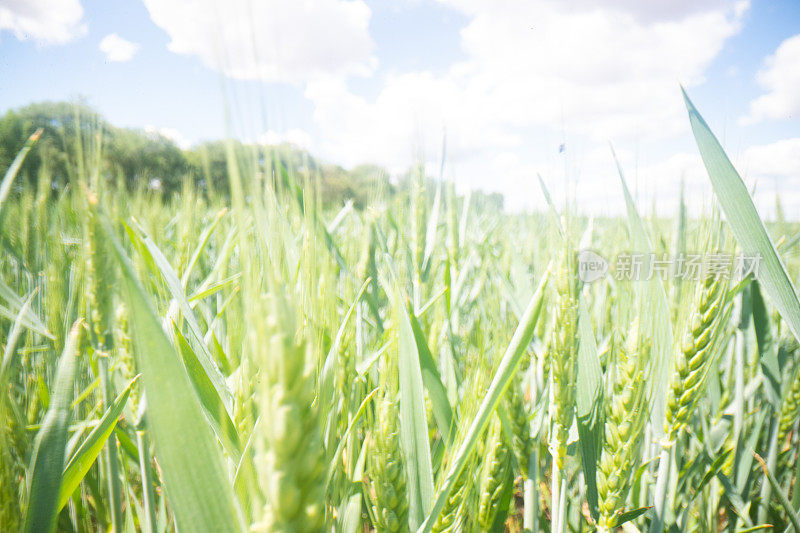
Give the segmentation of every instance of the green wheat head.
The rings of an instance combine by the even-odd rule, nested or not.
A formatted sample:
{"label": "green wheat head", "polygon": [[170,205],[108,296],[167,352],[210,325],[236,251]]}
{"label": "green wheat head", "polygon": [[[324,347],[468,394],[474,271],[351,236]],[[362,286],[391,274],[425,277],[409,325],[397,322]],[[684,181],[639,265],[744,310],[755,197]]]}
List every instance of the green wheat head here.
{"label": "green wheat head", "polygon": [[399,428],[399,416],[396,403],[387,397],[382,400],[377,410],[376,422],[377,426],[374,436],[374,448],[370,454],[369,471],[375,498],[374,512],[377,531],[392,533],[408,530],[408,513],[409,509],[403,453],[401,448]]}
{"label": "green wheat head", "polygon": [[643,440],[648,411],[644,374],[645,363],[648,359],[649,346],[647,340],[640,337],[638,318],[636,318],[626,339],[614,339],[611,352],[611,362],[613,374],[611,389],[607,397],[604,442],[597,473],[600,514],[600,527],[610,528],[614,520],[624,507],[630,487],[632,473],[638,463]]}
{"label": "green wheat head", "polygon": [[567,441],[574,414],[576,391],[578,340],[578,310],[577,289],[574,275],[568,253],[556,282],[556,290],[554,310],[555,318],[549,352],[553,391],[553,419],[555,427],[554,444],[556,453],[555,458],[559,469],[563,469],[567,451]]}
{"label": "green wheat head", "polygon": [[508,488],[508,484],[513,483],[511,467],[511,453],[503,438],[500,420],[496,416],[490,427],[486,442],[479,494],[479,499],[477,517],[477,523],[482,531],[490,530],[500,509],[499,508],[504,491]]}
{"label": "green wheat head", "polygon": [[695,295],[692,313],[687,323],[683,341],[679,345],[675,358],[668,394],[665,423],[665,439],[667,443],[674,443],[681,429],[686,425],[697,402],[705,390],[706,377],[713,362],[718,355],[719,343],[730,312],[730,302],[727,292],[728,281],[722,277],[707,276],[698,286]]}

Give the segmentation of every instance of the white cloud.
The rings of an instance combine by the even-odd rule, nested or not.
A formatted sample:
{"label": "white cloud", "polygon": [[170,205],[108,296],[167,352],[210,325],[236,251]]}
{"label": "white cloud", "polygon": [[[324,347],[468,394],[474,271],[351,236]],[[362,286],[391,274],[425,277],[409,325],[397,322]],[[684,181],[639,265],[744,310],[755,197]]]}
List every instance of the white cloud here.
{"label": "white cloud", "polygon": [[787,215],[793,220],[797,220],[796,213],[800,212],[800,138],[796,137],[781,140],[768,144],[754,145],[745,149],[739,158],[736,166],[749,186],[755,186],[755,201],[761,215],[774,216],[776,197],[779,197]]}
{"label": "white cloud", "polygon": [[85,34],[86,28],[82,21],[83,11],[80,0],[4,0],[0,6],[0,34],[4,30],[10,30],[18,40],[34,40],[41,44],[63,44],[73,40]]}
{"label": "white cloud", "polygon": [[139,48],[139,44],[127,40],[114,33],[112,33],[103,38],[99,44],[99,49],[105,54],[107,62],[126,62],[133,58]]}
{"label": "white cloud", "polygon": [[[391,168],[407,166],[419,153],[436,162],[443,128],[447,128],[449,160],[462,183],[506,193],[508,203],[530,203],[539,196],[536,171],[557,180],[566,170],[582,183],[581,188],[599,193],[586,200],[604,209],[611,191],[618,196],[619,187],[606,142],[612,138],[618,146],[633,145],[649,158],[655,157],[646,147],[661,144],[663,140],[688,135],[688,123],[677,83],[692,86],[703,82],[705,71],[730,37],[739,31],[748,3],[717,0],[643,3],[626,0],[559,2],[553,0],[517,1],[439,0],[469,17],[459,36],[466,58],[439,75],[429,72],[390,73],[383,76],[377,97],[368,99],[354,93],[340,77],[307,83],[305,95],[314,105],[314,118],[325,141],[319,148],[325,157],[349,165],[371,160]],[[558,156],[556,148],[567,139],[567,154]]]}
{"label": "white cloud", "polygon": [[[405,167],[429,147],[439,148],[444,126],[448,130],[450,157],[457,158],[487,144],[493,147],[517,147],[521,141],[517,135],[505,131],[490,117],[491,109],[483,105],[475,106],[477,97],[462,89],[455,80],[437,77],[425,72],[389,76],[378,98],[372,103],[348,90],[344,81],[331,79],[309,83],[305,94],[315,105],[314,118],[325,140],[322,150],[328,155],[348,166],[364,162],[376,162],[391,167]],[[427,154],[435,159],[439,156],[437,152]]]}
{"label": "white cloud", "polygon": [[265,145],[279,145],[284,143],[288,143],[300,148],[308,148],[312,143],[312,138],[306,131],[298,128],[292,128],[282,132],[278,132],[274,130],[269,130],[263,134],[258,139],[258,143]]}
{"label": "white cloud", "polygon": [[[780,196],[784,209],[791,214],[800,211],[800,138],[789,138],[766,144],[752,145],[738,152],[729,150],[729,155],[749,190],[754,190],[754,201],[761,215],[767,217],[774,216],[776,195]],[[640,187],[640,208],[648,208],[647,202],[656,195],[660,214],[668,216],[674,215],[679,199],[681,179],[685,184],[685,199],[691,214],[709,213],[714,200],[713,192],[707,172],[697,151],[690,153],[679,152],[663,160],[648,164],[629,178],[633,184]],[[626,158],[630,164],[630,154]]]}
{"label": "white cloud", "polygon": [[729,4],[728,0],[650,0],[646,1],[636,0],[607,0],[599,3],[595,0],[575,0],[568,5],[582,9],[601,6],[606,9],[617,10],[635,15],[639,20],[647,22],[659,21],[683,18],[689,14],[724,8]]}
{"label": "white cloud", "polygon": [[373,45],[368,32],[371,11],[362,0],[201,0],[143,0],[153,21],[170,36],[169,49],[175,53],[199,56],[206,65],[234,78],[286,82],[300,82],[323,75],[365,74],[374,69],[374,59],[371,54]]}
{"label": "white cloud", "polygon": [[795,35],[781,43],[773,55],[766,58],[764,67],[760,70],[757,76],[757,81],[767,92],[753,101],[750,107],[750,114],[741,121],[745,123],[751,123],[766,119],[785,119],[800,114],[800,67],[800,35]]}
{"label": "white cloud", "polygon": [[742,163],[742,172],[747,176],[758,178],[771,178],[779,181],[778,183],[796,188],[800,183],[800,138],[788,138],[769,144],[752,146],[746,149],[741,157]]}
{"label": "white cloud", "polygon": [[163,137],[171,141],[182,150],[190,149],[193,143],[188,139],[178,130],[174,128],[164,127],[156,127],[151,125],[144,128],[146,134],[152,137],[156,137],[158,136]]}

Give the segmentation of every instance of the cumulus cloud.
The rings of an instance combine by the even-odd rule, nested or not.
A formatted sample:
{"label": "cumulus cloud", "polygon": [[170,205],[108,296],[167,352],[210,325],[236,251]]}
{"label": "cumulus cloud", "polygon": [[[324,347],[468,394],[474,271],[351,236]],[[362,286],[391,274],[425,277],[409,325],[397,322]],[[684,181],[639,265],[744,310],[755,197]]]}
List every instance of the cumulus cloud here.
{"label": "cumulus cloud", "polygon": [[293,128],[280,132],[274,130],[270,130],[259,136],[258,143],[264,145],[279,145],[284,143],[288,143],[300,148],[308,148],[312,143],[312,139],[308,132],[299,128]]}
{"label": "cumulus cloud", "polygon": [[178,130],[174,128],[164,127],[158,127],[150,125],[144,128],[146,134],[153,138],[162,137],[171,141],[182,150],[186,150],[192,147],[192,142],[188,139]]}
{"label": "cumulus cloud", "polygon": [[83,10],[79,0],[4,0],[0,6],[0,34],[5,30],[10,30],[18,40],[33,40],[40,44],[63,44],[73,40],[85,34],[87,26],[82,22]]}
{"label": "cumulus cloud", "polygon": [[114,33],[112,33],[103,38],[99,44],[99,49],[105,54],[107,62],[126,62],[133,58],[139,48],[138,44],[127,40]]}
{"label": "cumulus cloud", "polygon": [[649,0],[644,2],[640,0],[609,0],[599,3],[595,0],[575,0],[569,4],[574,7],[582,9],[601,6],[607,9],[616,10],[632,14],[641,20],[646,22],[659,21],[682,18],[689,14],[716,9],[725,8],[728,0]]}
{"label": "cumulus cloud", "polygon": [[773,55],[766,58],[764,67],[760,70],[757,76],[757,81],[767,92],[753,101],[750,107],[750,113],[741,122],[750,123],[766,119],[783,119],[798,115],[800,111],[800,64],[800,35],[795,35],[781,43]]}
{"label": "cumulus cloud", "polygon": [[151,17],[170,37],[169,49],[175,53],[199,56],[206,65],[236,79],[257,79],[276,82],[301,82],[323,75],[367,74],[374,68],[373,44],[368,32],[371,11],[362,0],[259,0],[143,0]]}
{"label": "cumulus cloud", "polygon": [[797,219],[795,213],[800,212],[800,137],[779,140],[773,143],[754,145],[743,150],[738,160],[737,168],[747,183],[755,186],[755,202],[759,208],[759,212],[767,216],[774,216],[776,197],[779,197],[784,209],[792,219]]}
{"label": "cumulus cloud", "polygon": [[[570,186],[577,203],[591,212],[608,213],[623,210],[618,178],[606,142],[613,139],[623,160],[642,163],[630,165],[630,183],[645,201],[657,194],[675,205],[682,175],[694,201],[711,199],[699,157],[682,152],[665,160],[664,152],[647,148],[690,134],[677,83],[690,86],[703,83],[705,72],[730,37],[739,32],[749,3],[735,0],[607,0],[603,1],[509,0],[438,0],[467,19],[458,36],[464,57],[441,72],[378,70],[368,30],[370,11],[362,0],[305,0],[294,2],[235,0],[202,0],[201,5],[189,0],[144,0],[154,22],[168,33],[172,52],[199,56],[205,64],[233,78],[302,83],[305,96],[313,105],[314,137],[301,130],[269,131],[258,140],[267,144],[294,142],[346,167],[372,161],[398,172],[416,159],[435,163],[443,134],[446,129],[449,171],[457,176],[459,186],[501,191],[511,208],[541,204],[536,172],[548,179],[555,197],[566,195]],[[376,75],[370,96],[352,88],[351,75]],[[566,140],[566,153],[557,149]]]}
{"label": "cumulus cloud", "polygon": [[[775,212],[775,197],[779,196],[784,208],[790,213],[800,210],[800,138],[789,138],[770,143],[752,145],[740,151],[728,150],[735,167],[750,190],[754,190],[754,201],[761,216],[772,217]],[[657,195],[660,213],[668,216],[673,215],[678,204],[681,180],[685,185],[685,199],[691,214],[708,213],[715,199],[707,172],[698,153],[679,152],[663,160],[644,165],[636,174],[639,178],[641,207],[647,207],[646,200]],[[630,154],[626,154],[628,159],[630,164]]]}
{"label": "cumulus cloud", "polygon": [[759,178],[771,178],[776,180],[787,188],[797,189],[800,184],[800,138],[790,138],[777,141],[769,144],[752,146],[746,149],[742,156],[742,170],[745,175]]}
{"label": "cumulus cloud", "polygon": [[[572,169],[578,174],[595,175],[592,159],[586,155],[594,149],[608,161],[607,139],[641,146],[689,133],[678,82],[691,86],[703,82],[705,71],[730,37],[739,32],[748,2],[713,0],[645,3],[625,0],[558,2],[551,0],[517,1],[439,0],[468,18],[458,37],[466,57],[442,73],[423,72],[385,73],[376,97],[366,98],[351,90],[342,78],[318,80],[308,84],[304,95],[314,104],[314,118],[326,143],[320,148],[326,156],[348,165],[367,160],[398,168],[421,154],[435,161],[443,127],[447,130],[449,159],[458,166],[458,179],[511,193],[516,182],[535,182],[535,169],[564,169],[564,161],[552,157],[567,131],[570,153],[584,152]],[[500,172],[487,163],[501,153],[515,153],[519,159],[516,170],[507,164],[511,157],[498,160],[508,168]],[[551,151],[549,158],[544,156],[544,147]],[[591,187],[598,181],[586,178]],[[425,146],[435,152],[422,153]]]}

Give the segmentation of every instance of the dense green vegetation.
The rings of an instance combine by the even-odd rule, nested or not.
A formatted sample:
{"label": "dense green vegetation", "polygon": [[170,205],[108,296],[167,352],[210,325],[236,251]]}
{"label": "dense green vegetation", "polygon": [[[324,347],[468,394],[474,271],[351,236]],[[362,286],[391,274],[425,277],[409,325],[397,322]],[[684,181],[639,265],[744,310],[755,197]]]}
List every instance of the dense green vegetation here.
{"label": "dense green vegetation", "polygon": [[[275,161],[302,176],[311,177],[323,207],[331,208],[352,201],[357,208],[364,208],[377,196],[389,198],[406,187],[416,169],[411,169],[394,184],[384,168],[366,163],[349,170],[336,165],[325,163],[304,150],[289,144],[268,147],[244,144],[238,141],[207,141],[183,150],[167,137],[155,132],[113,126],[87,105],[63,102],[41,102],[10,111],[0,118],[0,169],[8,168],[27,138],[39,127],[44,131],[36,149],[23,162],[17,183],[27,182],[33,186],[40,180],[48,183],[56,190],[64,187],[74,175],[78,167],[76,132],[99,134],[102,140],[102,167],[98,171],[118,186],[123,185],[129,190],[139,187],[156,188],[167,195],[175,194],[185,184],[209,196],[229,194],[227,149],[230,144],[236,156],[252,169]],[[503,208],[502,194],[475,192],[475,201]]]}
{"label": "dense green vegetation", "polygon": [[[113,126],[87,105],[62,102],[41,102],[10,111],[0,118],[0,169],[8,168],[28,136],[38,128],[44,129],[36,149],[27,157],[20,170],[20,180],[33,184],[40,178],[59,188],[67,183],[78,167],[75,138],[77,131],[98,133],[102,138],[102,173],[130,189],[157,183],[167,195],[177,192],[185,180],[201,191],[212,194],[229,194],[226,141],[209,141],[183,151],[171,140],[157,133]],[[305,151],[290,145],[271,146],[269,150],[236,142],[233,149],[242,158],[261,156],[280,159],[285,166],[305,171],[316,178],[323,202],[330,205],[341,205],[350,199],[360,206],[365,205],[373,193],[391,195],[394,189],[384,169],[368,164],[348,171],[338,166],[321,162]]]}
{"label": "dense green vegetation", "polygon": [[[683,205],[674,220],[641,219],[621,175],[628,216],[595,221],[551,206],[546,214],[504,214],[490,196],[457,196],[453,183],[428,179],[418,170],[394,186],[373,185],[361,208],[328,198],[324,166],[303,165],[271,149],[217,142],[202,153],[181,154],[181,175],[167,195],[125,175],[113,143],[132,139],[100,122],[29,142],[4,160],[28,156],[19,174],[9,162],[0,196],[0,531],[65,531],[499,531],[712,531],[799,530],[798,420],[800,416],[800,304],[791,280],[798,276],[798,225],[780,220],[766,232],[744,186],[699,115],[689,106],[692,124],[723,214],[689,220]],[[693,250],[762,256],[758,279],[706,273],[694,279],[648,277],[631,281],[612,275],[584,284],[576,251],[596,249],[610,259],[624,252],[680,254]],[[205,189],[189,174],[202,165],[216,179]],[[149,163],[140,155],[130,176],[173,160],[168,157]]]}

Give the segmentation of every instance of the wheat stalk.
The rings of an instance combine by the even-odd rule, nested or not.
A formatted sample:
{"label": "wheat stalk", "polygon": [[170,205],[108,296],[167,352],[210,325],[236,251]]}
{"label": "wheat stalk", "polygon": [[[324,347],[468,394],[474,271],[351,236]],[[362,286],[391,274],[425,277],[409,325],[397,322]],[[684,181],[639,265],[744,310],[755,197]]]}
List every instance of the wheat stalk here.
{"label": "wheat stalk", "polygon": [[797,372],[796,370],[795,375],[783,401],[780,412],[778,442],[783,444],[800,416],[800,366]]}
{"label": "wheat stalk", "polygon": [[674,443],[681,429],[687,424],[696,403],[702,395],[705,389],[707,374],[718,354],[720,338],[730,312],[730,304],[727,294],[727,280],[720,276],[708,276],[697,288],[694,303],[694,310],[689,319],[683,341],[677,352],[670,382],[665,421],[665,441],[669,444]]}
{"label": "wheat stalk", "polygon": [[488,432],[485,448],[479,493],[479,499],[477,517],[477,523],[483,531],[489,531],[494,523],[496,517],[500,511],[499,506],[504,492],[512,481],[511,472],[511,455],[507,445],[504,441],[502,433],[500,420],[495,416]]}
{"label": "wheat stalk", "polygon": [[378,532],[396,532],[408,530],[408,514],[409,508],[403,455],[400,442],[398,409],[396,403],[387,397],[383,399],[377,411],[376,423],[377,427],[374,433],[374,447],[370,455],[369,474],[374,492],[374,515],[377,522],[375,525]]}
{"label": "wheat stalk", "polygon": [[315,380],[312,373],[310,347],[302,333],[295,335],[291,314],[276,295],[272,312],[268,320],[269,377],[271,385],[263,412],[270,413],[270,429],[266,461],[268,475],[267,488],[266,531],[322,531],[325,519],[324,498],[324,453],[317,407],[313,405]]}
{"label": "wheat stalk", "polygon": [[531,436],[528,408],[521,395],[521,379],[518,373],[508,389],[504,398],[503,405],[508,416],[510,440],[509,444],[517,463],[520,473],[524,478],[528,478],[529,470],[529,460],[533,445],[533,440]]}
{"label": "wheat stalk", "polygon": [[[552,374],[554,438],[554,459],[559,470],[563,470],[567,449],[567,440],[574,416],[575,394],[575,386],[577,375],[578,319],[578,304],[575,284],[572,274],[572,268],[563,267],[556,283],[555,311],[555,320],[550,347],[550,369]],[[571,265],[568,260],[565,265]]]}
{"label": "wheat stalk", "polygon": [[647,359],[648,343],[640,339],[638,318],[636,318],[625,341],[612,340],[611,361],[613,376],[606,406],[605,432],[602,451],[597,472],[600,517],[598,526],[610,531],[616,518],[623,509],[630,488],[632,472],[637,464],[644,436],[644,430],[647,419],[647,400],[645,392],[644,371],[644,363]]}

